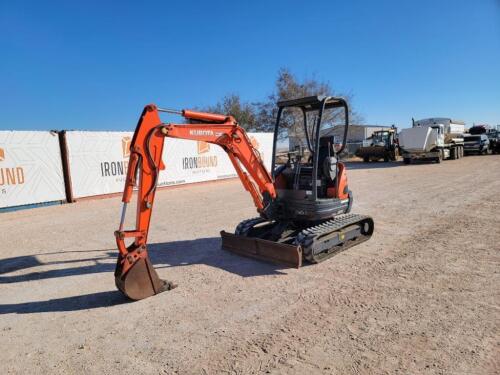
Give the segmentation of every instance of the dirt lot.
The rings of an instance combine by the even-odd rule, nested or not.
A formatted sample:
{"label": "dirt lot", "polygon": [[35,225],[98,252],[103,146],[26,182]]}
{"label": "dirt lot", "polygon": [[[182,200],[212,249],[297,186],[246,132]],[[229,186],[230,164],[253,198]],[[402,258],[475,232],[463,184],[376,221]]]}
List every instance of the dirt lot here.
{"label": "dirt lot", "polygon": [[499,374],[500,368],[500,156],[470,157],[437,165],[370,164],[354,163],[350,166],[350,185],[355,195],[354,212],[373,215],[376,228],[372,239],[321,264],[294,270],[258,262],[220,251],[219,230],[232,230],[239,221],[256,215],[250,198],[236,180],[159,191],[150,239],[152,258],[161,277],[178,282],[179,288],[139,302],[129,303],[115,290],[113,276],[115,255],[113,232],[119,218],[120,198],[114,198],[0,214],[2,249],[0,256],[0,373],[191,374],[240,373],[303,374],[307,373],[364,374]]}

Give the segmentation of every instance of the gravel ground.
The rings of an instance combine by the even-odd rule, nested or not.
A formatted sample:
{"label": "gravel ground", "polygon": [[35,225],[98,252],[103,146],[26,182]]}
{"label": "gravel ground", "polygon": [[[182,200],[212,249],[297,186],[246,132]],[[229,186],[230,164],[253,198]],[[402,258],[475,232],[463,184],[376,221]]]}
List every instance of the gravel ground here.
{"label": "gravel ground", "polygon": [[344,374],[500,374],[500,156],[495,155],[420,165],[350,163],[349,179],[355,198],[354,212],[372,215],[376,226],[372,239],[325,262],[295,270],[258,262],[220,251],[219,230],[232,230],[239,221],[256,215],[250,197],[235,180],[163,190],[158,193],[150,238],[150,253],[160,276],[178,283],[178,289],[130,304],[114,288],[113,272],[116,254],[113,232],[117,227],[120,207],[119,197],[0,214],[2,249],[0,256],[0,368],[2,374],[129,374],[191,374],[240,373],[303,374],[307,373]]}

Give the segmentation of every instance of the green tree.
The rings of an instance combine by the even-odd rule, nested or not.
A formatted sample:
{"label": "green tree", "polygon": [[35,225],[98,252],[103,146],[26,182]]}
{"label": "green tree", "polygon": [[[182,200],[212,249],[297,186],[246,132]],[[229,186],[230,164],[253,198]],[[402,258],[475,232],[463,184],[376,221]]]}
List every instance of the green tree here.
{"label": "green tree", "polygon": [[[334,91],[328,82],[321,81],[315,78],[308,78],[300,81],[288,68],[281,68],[278,73],[273,92],[260,102],[254,103],[243,101],[238,94],[230,94],[225,96],[217,103],[201,110],[209,112],[231,115],[235,117],[242,127],[249,131],[273,132],[277,114],[277,108],[276,103],[281,100],[287,100],[301,97],[318,95],[333,96],[340,96],[348,100],[348,104],[352,101],[351,95],[342,94]],[[292,127],[294,123],[301,123],[302,119],[302,115],[300,112],[288,111],[283,114],[283,128],[288,128]],[[334,111],[325,114],[324,122],[339,123],[343,121],[343,111]],[[362,117],[350,107],[350,123],[363,123]],[[313,121],[312,117],[307,121]]]}
{"label": "green tree", "polygon": [[[348,104],[352,103],[352,96],[336,92],[332,88],[328,82],[321,81],[315,78],[307,78],[301,81],[287,68],[281,68],[276,79],[274,91],[268,96],[266,100],[256,105],[257,109],[257,116],[260,126],[263,131],[273,131],[277,113],[277,109],[276,102],[283,100],[287,100],[309,96],[333,96],[342,97],[347,100]],[[282,114],[282,120],[285,128],[289,128],[295,123],[302,121],[302,113],[299,111],[287,111]],[[324,122],[331,122],[332,124],[343,123],[344,120],[343,111],[331,111],[325,114]],[[350,123],[363,123],[363,117],[353,110],[351,105],[349,105],[349,110]],[[310,117],[308,121],[313,120]]]}
{"label": "green tree", "polygon": [[255,106],[253,104],[242,101],[239,95],[235,94],[229,94],[220,101],[215,104],[204,109],[203,110],[207,112],[231,115],[238,121],[240,125],[248,131],[258,131],[258,125]]}

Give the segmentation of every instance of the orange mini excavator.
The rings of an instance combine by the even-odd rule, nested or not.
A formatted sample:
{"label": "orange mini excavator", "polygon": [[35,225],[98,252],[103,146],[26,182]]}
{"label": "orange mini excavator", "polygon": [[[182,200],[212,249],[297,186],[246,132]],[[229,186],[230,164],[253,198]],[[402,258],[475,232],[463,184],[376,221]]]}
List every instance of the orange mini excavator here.
{"label": "orange mini excavator", "polygon": [[[131,299],[139,300],[172,288],[174,284],[160,279],[149,260],[146,244],[159,173],[163,169],[162,154],[165,137],[202,141],[219,145],[228,155],[244,187],[251,194],[260,217],[242,221],[237,227],[234,234],[221,231],[223,249],[242,255],[299,268],[304,260],[314,263],[322,261],[341,251],[367,240],[373,234],[374,224],[370,217],[350,213],[353,200],[352,192],[348,188],[345,165],[337,159],[345,147],[349,122],[348,104],[343,98],[314,96],[278,102],[277,117],[274,134],[273,157],[271,172],[267,170],[258,151],[252,144],[244,129],[230,116],[185,110],[180,111],[164,109],[151,105],[146,106],[141,115],[131,143],[129,164],[122,201],[123,205],[119,229],[115,233],[119,253],[114,277],[118,289]],[[124,230],[125,212],[136,184],[138,188],[136,227],[132,230]],[[340,111],[344,120],[341,142],[336,142],[331,129]],[[187,124],[162,123],[159,113],[169,113],[183,116]],[[124,244],[127,238],[131,245]]]}

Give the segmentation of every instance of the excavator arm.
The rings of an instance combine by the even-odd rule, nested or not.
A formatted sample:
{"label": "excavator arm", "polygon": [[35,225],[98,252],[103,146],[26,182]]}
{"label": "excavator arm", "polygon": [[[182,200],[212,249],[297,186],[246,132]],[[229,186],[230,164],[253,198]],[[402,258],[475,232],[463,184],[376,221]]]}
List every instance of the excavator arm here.
{"label": "excavator arm", "polygon": [[[150,296],[175,287],[172,283],[160,280],[148,257],[146,245],[150,222],[160,170],[165,168],[162,160],[162,156],[165,137],[202,141],[218,145],[226,151],[244,187],[251,195],[259,213],[264,217],[271,201],[277,197],[271,175],[267,170],[258,151],[252,144],[244,129],[240,127],[233,117],[229,116],[185,110],[179,111],[162,109],[149,104],[144,109],[137,125],[130,147],[130,158],[122,200],[123,206],[119,229],[115,233],[119,253],[115,273],[115,279],[118,289],[130,298],[136,300]],[[134,187],[138,187],[137,198],[136,227],[132,230],[124,230],[124,225],[127,206],[131,200]],[[192,123],[181,124],[161,123],[160,112],[179,114]],[[125,244],[126,239],[130,240],[130,246]]]}

